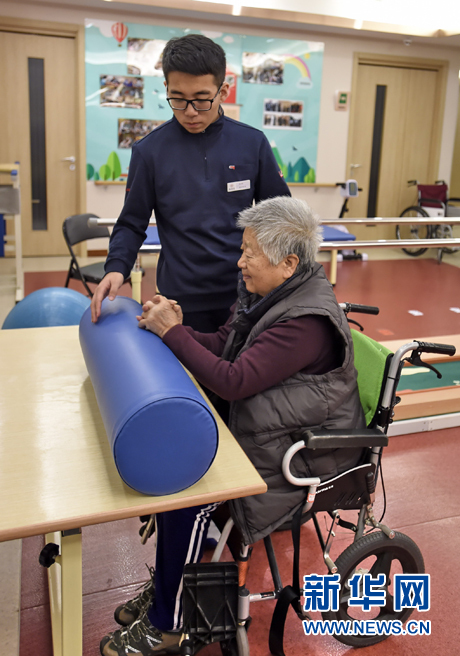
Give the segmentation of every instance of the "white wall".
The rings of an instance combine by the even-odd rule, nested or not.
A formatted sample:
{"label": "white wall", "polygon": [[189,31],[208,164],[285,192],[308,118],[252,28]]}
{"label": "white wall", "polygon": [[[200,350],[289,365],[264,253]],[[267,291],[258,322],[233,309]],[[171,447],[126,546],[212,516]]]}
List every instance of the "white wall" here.
{"label": "white wall", "polygon": [[[285,29],[281,23],[279,29],[222,24],[206,21],[199,23],[188,18],[181,21],[176,17],[145,15],[134,12],[128,14],[112,10],[101,11],[45,5],[41,6],[38,1],[32,5],[0,0],[0,15],[84,24],[84,18],[100,18],[195,28],[205,27],[211,29],[304,40],[321,41],[325,42],[318,146],[317,181],[333,183],[350,177],[346,165],[349,112],[334,111],[335,90],[350,91],[352,82],[353,56],[355,52],[364,52],[447,60],[449,66],[438,178],[450,180],[457,119],[458,93],[458,74],[460,67],[460,48],[456,48],[413,42],[410,48],[404,45],[402,37],[389,39],[361,37],[311,33],[304,29],[296,31]],[[87,210],[109,218],[117,215],[123,202],[124,190],[119,187],[96,187],[88,182]],[[324,188],[319,190],[297,187],[292,187],[292,194],[310,203],[317,213],[326,218],[337,217],[341,204],[340,191]]]}
{"label": "white wall", "polygon": [[102,218],[117,218],[123,206],[125,191],[125,185],[109,185],[107,186],[97,185],[91,180],[86,182],[87,187],[87,211],[96,214]]}

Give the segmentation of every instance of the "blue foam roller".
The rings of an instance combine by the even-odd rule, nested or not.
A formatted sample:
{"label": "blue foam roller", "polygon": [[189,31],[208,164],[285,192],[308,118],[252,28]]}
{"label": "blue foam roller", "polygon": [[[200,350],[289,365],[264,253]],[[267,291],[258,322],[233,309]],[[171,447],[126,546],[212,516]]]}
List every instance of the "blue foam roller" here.
{"label": "blue foam roller", "polygon": [[174,493],[193,485],[206,473],[214,459],[218,444],[218,430],[214,416],[193,382],[169,348],[155,334],[139,328],[136,316],[142,313],[141,306],[131,298],[118,297],[113,301],[103,300],[101,316],[96,324],[92,324],[90,311],[85,311],[80,324],[80,341],[87,368],[92,382],[117,469],[124,482],[136,491],[151,495],[162,495]]}
{"label": "blue foam roller", "polygon": [[78,325],[84,312],[90,306],[90,299],[77,291],[67,288],[51,287],[37,290],[26,296],[9,312],[2,325],[2,329],[31,328],[57,326]]}

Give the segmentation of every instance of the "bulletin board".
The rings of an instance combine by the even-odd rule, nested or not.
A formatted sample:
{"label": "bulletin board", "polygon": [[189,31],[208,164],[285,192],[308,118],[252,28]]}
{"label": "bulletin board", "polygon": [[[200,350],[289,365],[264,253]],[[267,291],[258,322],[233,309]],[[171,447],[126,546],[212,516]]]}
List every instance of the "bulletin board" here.
{"label": "bulletin board", "polygon": [[[87,172],[87,180],[117,180],[126,178],[133,143],[173,116],[167,102],[161,63],[161,53],[169,38],[184,36],[192,30],[161,26],[86,19],[85,24]],[[262,130],[267,137],[286,180],[292,183],[315,182],[323,56],[324,44],[319,42],[269,38],[220,32],[201,31],[224,48],[227,58],[227,80],[230,85],[230,95],[223,107],[227,115]]]}

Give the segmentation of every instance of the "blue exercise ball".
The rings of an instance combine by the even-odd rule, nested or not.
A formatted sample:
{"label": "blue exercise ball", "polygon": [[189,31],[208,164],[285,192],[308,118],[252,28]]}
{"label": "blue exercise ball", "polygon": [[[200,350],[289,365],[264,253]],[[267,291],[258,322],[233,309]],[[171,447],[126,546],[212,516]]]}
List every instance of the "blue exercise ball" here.
{"label": "blue exercise ball", "polygon": [[2,329],[30,328],[55,326],[78,325],[83,314],[90,304],[90,299],[72,289],[57,287],[50,287],[37,290],[28,295],[11,310],[5,319]]}

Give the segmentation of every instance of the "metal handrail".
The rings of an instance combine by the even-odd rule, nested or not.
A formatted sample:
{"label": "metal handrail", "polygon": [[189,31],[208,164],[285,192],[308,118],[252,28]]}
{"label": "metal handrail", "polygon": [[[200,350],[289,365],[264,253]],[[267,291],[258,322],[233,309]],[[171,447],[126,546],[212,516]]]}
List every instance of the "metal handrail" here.
{"label": "metal handrail", "polygon": [[386,247],[399,249],[404,248],[441,248],[451,246],[455,246],[460,248],[460,238],[453,238],[451,239],[419,239],[383,240],[339,241],[323,242],[320,246],[320,250],[342,250],[348,248],[358,249],[363,248]]}
{"label": "metal handrail", "polygon": [[[441,248],[451,246],[460,248],[460,238],[456,239],[428,239],[406,240],[386,240],[364,241],[341,241],[337,242],[329,241],[321,243],[320,250],[342,250],[345,248],[352,248],[354,249],[361,248],[386,247],[399,249],[404,248]],[[152,252],[153,249],[161,249],[161,245],[142,245],[139,251],[148,251]]]}
{"label": "metal handrail", "polygon": [[[322,219],[320,224],[327,225],[356,224],[357,225],[376,224],[419,224],[423,225],[432,224],[460,224],[460,217],[421,217],[417,218],[395,217],[376,217],[372,218],[360,218]],[[89,218],[88,223],[89,227],[104,226],[112,226],[116,224],[117,219],[105,218]],[[156,225],[156,220],[150,220],[148,225]]]}
{"label": "metal handrail", "polygon": [[[354,249],[361,248],[385,247],[392,248],[441,248],[451,246],[460,248],[460,238],[453,238],[449,239],[428,239],[370,240],[352,241],[346,242],[348,246]],[[392,223],[429,224],[443,223],[454,224],[460,224],[460,218],[448,217],[429,217],[418,219],[407,219],[399,217],[386,217],[384,218],[376,217],[373,219],[369,218],[349,219],[323,219],[321,224],[330,225],[347,223],[366,224]],[[117,219],[111,219],[92,218],[88,219],[88,226],[112,226],[116,224]],[[320,250],[341,250],[345,248],[344,241],[328,241],[321,243]],[[157,251],[161,250],[161,245],[142,245],[139,251]],[[151,220],[148,225],[156,225],[155,221]]]}
{"label": "metal handrail", "polygon": [[420,224],[424,225],[429,224],[460,224],[460,217],[432,217],[406,217],[384,217],[360,218],[322,219],[321,224],[327,225],[354,224],[358,225],[367,224],[371,225],[386,224]]}

